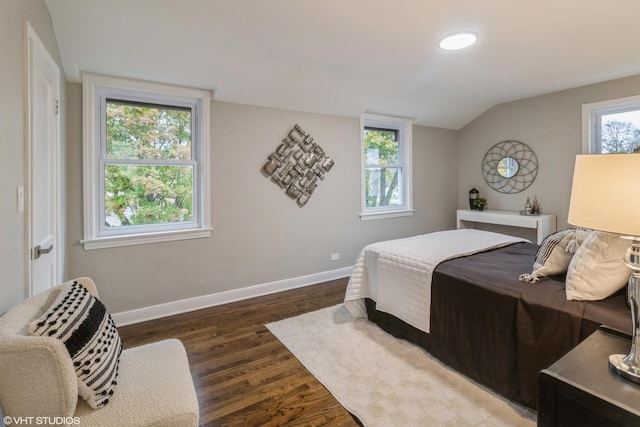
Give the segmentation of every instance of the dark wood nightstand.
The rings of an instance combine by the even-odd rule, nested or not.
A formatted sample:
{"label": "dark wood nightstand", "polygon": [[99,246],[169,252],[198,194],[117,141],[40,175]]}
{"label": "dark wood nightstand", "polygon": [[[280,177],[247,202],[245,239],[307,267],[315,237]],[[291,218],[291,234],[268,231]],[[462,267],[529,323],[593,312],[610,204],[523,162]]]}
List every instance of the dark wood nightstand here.
{"label": "dark wood nightstand", "polygon": [[631,344],[630,336],[605,327],[601,328],[547,369],[542,370],[538,376],[538,426],[640,426],[640,385],[626,380],[611,371],[608,365],[608,356],[615,353],[628,354]]}

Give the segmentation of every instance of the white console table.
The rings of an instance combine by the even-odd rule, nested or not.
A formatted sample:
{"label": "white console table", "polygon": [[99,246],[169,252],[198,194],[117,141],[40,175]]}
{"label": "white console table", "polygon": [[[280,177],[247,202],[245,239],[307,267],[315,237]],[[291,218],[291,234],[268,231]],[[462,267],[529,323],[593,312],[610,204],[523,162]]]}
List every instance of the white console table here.
{"label": "white console table", "polygon": [[536,229],[537,235],[537,242],[539,245],[546,236],[556,231],[556,216],[551,214],[529,215],[520,215],[519,212],[489,210],[481,211],[465,209],[457,210],[457,229],[474,228],[475,223],[481,223],[494,224],[506,226],[519,227]]}

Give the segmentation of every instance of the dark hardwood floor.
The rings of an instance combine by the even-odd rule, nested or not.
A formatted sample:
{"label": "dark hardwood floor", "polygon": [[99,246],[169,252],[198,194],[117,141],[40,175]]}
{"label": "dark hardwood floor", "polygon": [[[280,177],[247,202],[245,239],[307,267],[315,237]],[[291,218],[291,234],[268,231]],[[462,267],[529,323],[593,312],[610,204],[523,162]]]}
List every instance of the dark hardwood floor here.
{"label": "dark hardwood floor", "polygon": [[267,329],[265,324],[337,304],[343,301],[347,278],[320,284],[137,324],[118,328],[126,348],[169,338],[179,338],[186,348],[200,407],[200,423],[204,426],[319,426],[323,425],[342,426],[358,426],[357,422],[337,401]]}

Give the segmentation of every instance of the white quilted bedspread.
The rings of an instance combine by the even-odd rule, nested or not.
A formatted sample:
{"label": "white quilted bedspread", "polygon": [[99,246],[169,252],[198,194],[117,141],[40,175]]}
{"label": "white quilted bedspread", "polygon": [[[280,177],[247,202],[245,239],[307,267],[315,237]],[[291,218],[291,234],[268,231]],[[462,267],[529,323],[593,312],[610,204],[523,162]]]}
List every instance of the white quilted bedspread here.
{"label": "white quilted bedspread", "polygon": [[425,332],[429,333],[432,272],[438,264],[446,260],[512,244],[529,240],[502,234],[472,229],[444,231],[370,244],[363,249],[358,257],[348,284],[344,303],[353,317],[367,317],[364,298],[376,300],[376,310],[388,313]]}

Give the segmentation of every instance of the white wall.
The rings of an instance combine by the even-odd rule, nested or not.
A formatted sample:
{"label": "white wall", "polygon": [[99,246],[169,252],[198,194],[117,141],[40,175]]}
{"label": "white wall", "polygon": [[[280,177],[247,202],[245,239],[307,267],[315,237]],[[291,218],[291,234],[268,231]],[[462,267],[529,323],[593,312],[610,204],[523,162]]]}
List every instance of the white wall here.
{"label": "white wall", "polygon": [[[582,135],[581,108],[582,104],[640,94],[640,76],[626,78],[501,104],[489,110],[464,127],[457,135],[458,147],[458,207],[468,208],[468,191],[473,187],[477,188],[483,197],[488,199],[489,209],[518,210],[524,209],[525,198],[537,195],[543,213],[555,213],[558,217],[558,228],[566,228],[575,156],[582,151]],[[524,142],[536,152],[539,163],[538,175],[534,183],[523,192],[509,195],[499,193],[492,189],[484,182],[481,171],[481,162],[487,150],[496,143],[508,139]]]}
{"label": "white wall", "polygon": [[[148,245],[86,251],[78,244],[82,234],[81,88],[80,84],[67,84],[69,144],[68,156],[69,256],[70,277],[86,275],[94,278],[100,289],[101,297],[112,313],[192,297],[210,294],[352,266],[359,251],[366,243],[454,227],[457,190],[455,131],[414,126],[414,201],[416,212],[412,217],[362,222],[359,218],[360,201],[360,123],[357,119],[219,102],[212,102],[211,115],[212,221],[215,229],[211,238]],[[260,171],[270,154],[295,124],[299,124],[335,161],[335,165],[325,176],[307,204],[302,209]],[[330,253],[340,252],[340,261],[329,261]]]}
{"label": "white wall", "polygon": [[[0,158],[0,198],[0,295],[0,314],[25,299],[27,286],[26,275],[28,249],[25,243],[25,214],[17,212],[16,194],[17,186],[25,186],[25,148],[24,115],[25,98],[24,93],[25,77],[24,56],[25,22],[28,20],[55,60],[60,65],[58,49],[49,13],[43,0],[2,0],[0,15],[0,80],[0,121],[2,154]],[[64,146],[64,125],[61,139]],[[64,93],[64,85],[59,92]]]}

